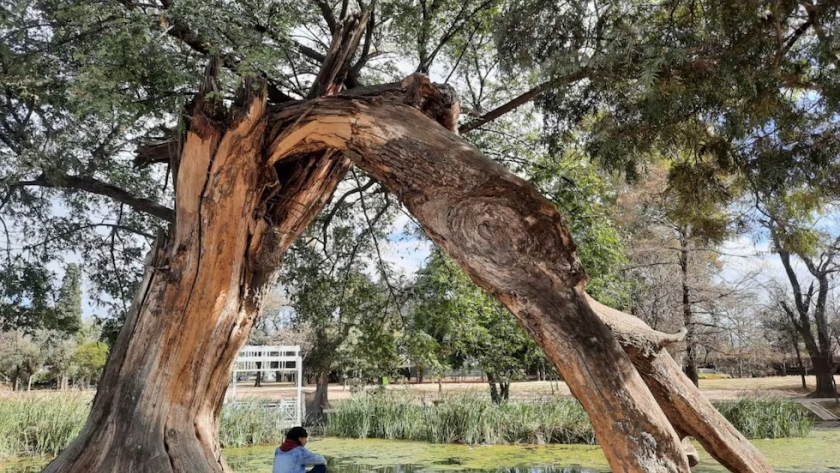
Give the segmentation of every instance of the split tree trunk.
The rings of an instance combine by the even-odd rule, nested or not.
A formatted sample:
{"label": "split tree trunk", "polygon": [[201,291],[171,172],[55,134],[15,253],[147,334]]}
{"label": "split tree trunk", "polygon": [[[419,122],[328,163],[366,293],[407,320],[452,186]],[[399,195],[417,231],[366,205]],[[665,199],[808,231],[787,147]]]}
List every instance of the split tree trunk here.
{"label": "split tree trunk", "polygon": [[253,84],[245,83],[242,109],[235,110],[233,121],[199,97],[193,106],[192,120],[178,168],[176,192],[176,222],[168,238],[161,237],[149,257],[143,282],[112,352],[86,425],[74,443],[47,467],[46,472],[80,473],[101,472],[227,472],[218,441],[218,415],[229,379],[231,365],[241,346],[246,342],[281,255],[322,207],[349,166],[348,161],[331,151],[265,165],[263,149],[265,99],[261,92],[252,96]]}
{"label": "split tree trunk", "polygon": [[329,196],[349,164],[333,150],[348,150],[347,156],[398,195],[430,236],[463,266],[471,278],[507,306],[548,355],[589,414],[599,440],[614,472],[688,472],[691,455],[679,436],[693,434],[729,468],[740,473],[772,472],[758,452],[713,409],[661,347],[674,338],[652,330],[638,319],[597,304],[584,293],[586,278],[575,253],[575,245],[557,209],[531,186],[482,156],[476,149],[428,117],[453,128],[451,97],[421,80],[416,80],[386,97],[317,99],[264,113],[264,96],[248,96],[233,120],[226,120],[198,99],[177,175],[176,222],[169,238],[160,240],[150,258],[144,281],[111,356],[88,422],[77,440],[47,468],[47,472],[217,472],[226,470],[219,447],[217,418],[233,359],[248,336],[279,258]]}

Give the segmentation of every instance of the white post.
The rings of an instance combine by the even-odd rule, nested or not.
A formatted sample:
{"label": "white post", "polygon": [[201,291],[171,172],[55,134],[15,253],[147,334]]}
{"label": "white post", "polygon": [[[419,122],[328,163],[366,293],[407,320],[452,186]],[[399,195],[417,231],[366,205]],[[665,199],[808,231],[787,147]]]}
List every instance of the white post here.
{"label": "white post", "polygon": [[237,373],[236,366],[234,366],[232,378],[232,391],[231,400],[233,403],[236,399],[237,383]]}
{"label": "white post", "polygon": [[296,367],[296,388],[297,392],[296,401],[296,425],[298,426],[302,424],[302,411],[303,407],[302,396],[302,358],[300,357],[298,351],[298,355],[295,359]]}

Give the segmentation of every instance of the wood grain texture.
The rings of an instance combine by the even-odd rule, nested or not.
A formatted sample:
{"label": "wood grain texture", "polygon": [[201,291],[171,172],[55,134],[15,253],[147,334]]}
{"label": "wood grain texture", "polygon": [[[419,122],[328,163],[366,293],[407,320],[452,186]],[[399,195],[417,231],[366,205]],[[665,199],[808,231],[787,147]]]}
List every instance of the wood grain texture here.
{"label": "wood grain texture", "polygon": [[[378,101],[320,99],[298,124],[307,133],[281,135],[273,159],[280,159],[298,147],[307,148],[345,146],[354,162],[395,193],[422,225],[428,236],[444,249],[466,270],[471,279],[499,299],[518,319],[550,357],[589,414],[611,466],[615,472],[689,472],[688,461],[676,433],[612,333],[589,306],[582,288],[587,280],[565,222],[553,205],[530,185],[481,155],[474,147],[409,106]],[[285,120],[284,115],[301,116],[288,108],[275,118]],[[298,146],[289,139],[292,135],[300,138]]]}
{"label": "wood grain texture", "polygon": [[79,438],[45,470],[52,472],[227,472],[218,443],[218,414],[235,354],[249,335],[265,292],[286,250],[327,201],[352,161],[394,192],[421,224],[429,237],[447,251],[476,283],[500,300],[545,351],[588,413],[613,471],[631,473],[688,472],[691,452],[682,442],[684,435],[696,435],[722,463],[738,473],[772,472],[760,454],[695,391],[685,387],[677,366],[662,347],[681,337],[653,331],[640,320],[596,303],[585,293],[586,275],[576,255],[576,246],[560,213],[534,187],[487,158],[451,130],[455,104],[447,94],[416,94],[428,81],[413,80],[379,95],[327,97],[267,109],[264,91],[246,93],[241,109],[223,117],[214,116],[214,108],[197,103],[181,155],[176,194],[175,225],[151,253],[144,281],[111,356],[88,422]]}

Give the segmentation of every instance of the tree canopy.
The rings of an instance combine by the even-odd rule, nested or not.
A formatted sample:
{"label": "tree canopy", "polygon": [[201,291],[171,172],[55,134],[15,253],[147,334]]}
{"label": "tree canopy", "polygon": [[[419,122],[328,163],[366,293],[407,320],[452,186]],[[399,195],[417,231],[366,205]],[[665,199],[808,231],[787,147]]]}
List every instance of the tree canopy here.
{"label": "tree canopy", "polygon": [[[410,70],[424,71],[453,85],[463,99],[462,133],[499,151],[504,138],[493,141],[489,133],[523,136],[516,124],[543,119],[543,139],[552,153],[525,155],[527,172],[546,175],[536,167],[576,152],[632,178],[653,153],[672,159],[671,182],[688,203],[731,200],[747,187],[763,200],[810,187],[821,195],[806,200],[812,207],[828,195],[836,195],[838,78],[836,2],[731,2],[678,0],[656,3],[619,1],[463,0],[361,2],[374,10],[345,87],[400,80]],[[0,210],[8,243],[2,273],[34,289],[46,263],[72,251],[81,255],[96,300],[118,319],[124,314],[140,274],[140,259],[153,238],[171,219],[172,185],[167,183],[169,155],[177,151],[183,127],[180,110],[197,89],[208,54],[221,57],[220,96],[227,99],[243,76],[261,76],[268,81],[270,101],[280,102],[307,97],[339,19],[358,6],[350,2],[278,2],[255,0],[229,2],[161,1],[71,2],[16,0],[5,3],[0,12],[2,155]],[[504,115],[533,100],[539,115]],[[564,181],[551,184],[567,194],[572,187]],[[33,236],[20,245],[21,234]],[[600,260],[590,259],[592,272]]]}

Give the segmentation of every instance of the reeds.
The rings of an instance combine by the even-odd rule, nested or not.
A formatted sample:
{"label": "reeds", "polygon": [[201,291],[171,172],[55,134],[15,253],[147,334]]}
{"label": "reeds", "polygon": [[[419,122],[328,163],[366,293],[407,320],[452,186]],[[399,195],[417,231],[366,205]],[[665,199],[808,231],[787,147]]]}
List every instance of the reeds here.
{"label": "reeds", "polygon": [[[339,403],[327,416],[325,435],[350,438],[375,438],[428,441],[432,443],[501,444],[523,443],[528,444],[597,444],[589,418],[575,399],[554,397],[527,402],[511,402],[498,405],[491,403],[483,393],[471,392],[446,395],[427,406],[420,402],[409,392],[390,392],[375,391],[360,394]],[[813,426],[813,417],[796,402],[777,398],[757,398],[714,403],[719,411],[748,438],[775,438],[807,436]]]}

